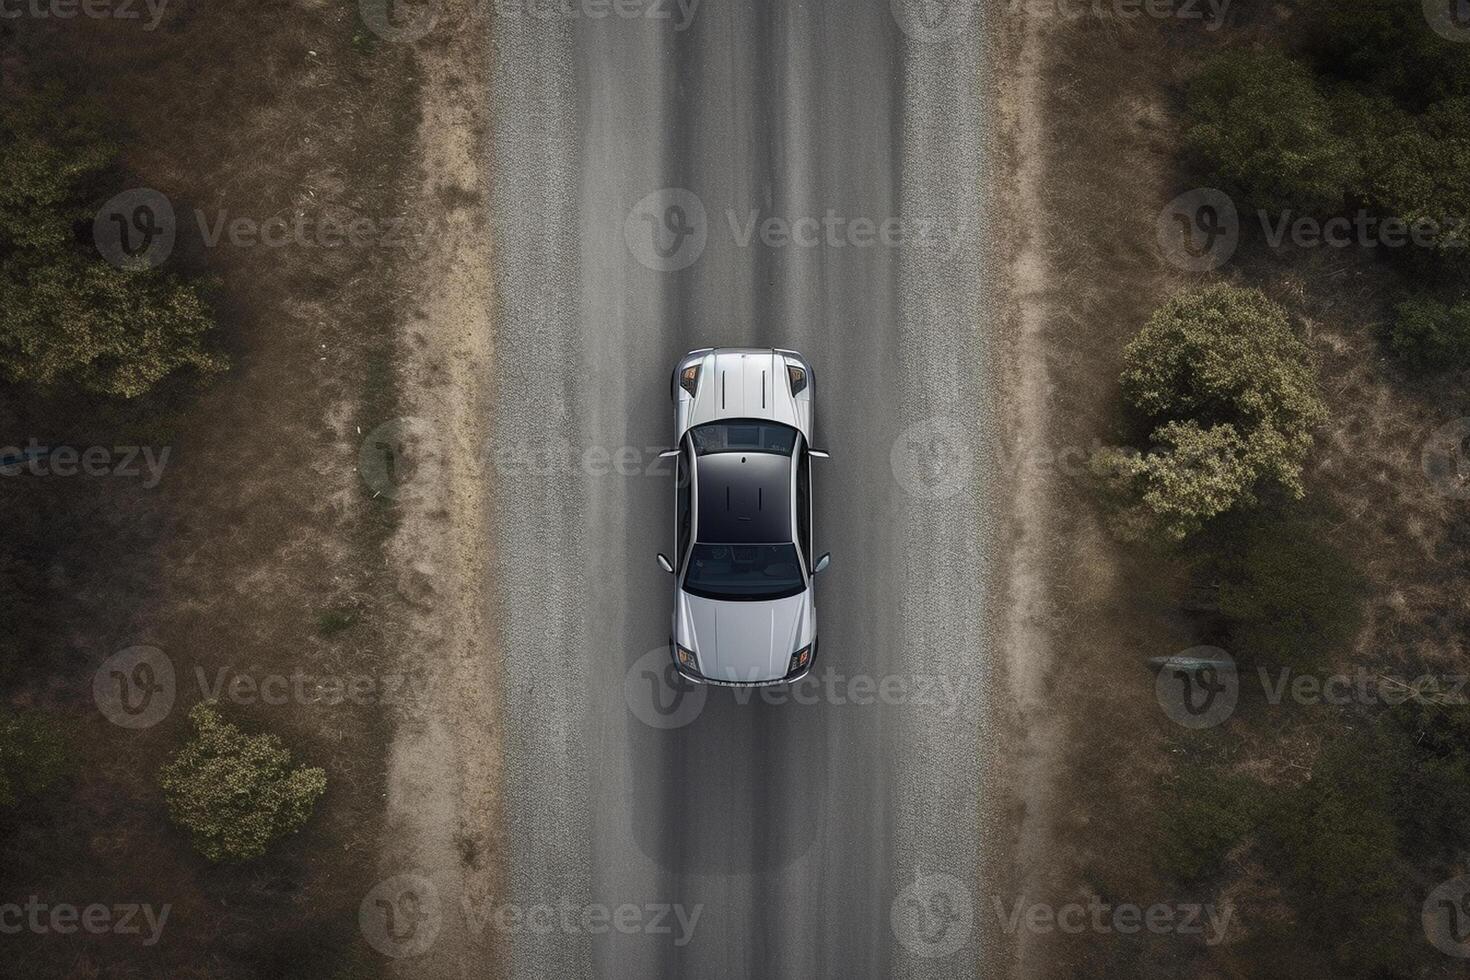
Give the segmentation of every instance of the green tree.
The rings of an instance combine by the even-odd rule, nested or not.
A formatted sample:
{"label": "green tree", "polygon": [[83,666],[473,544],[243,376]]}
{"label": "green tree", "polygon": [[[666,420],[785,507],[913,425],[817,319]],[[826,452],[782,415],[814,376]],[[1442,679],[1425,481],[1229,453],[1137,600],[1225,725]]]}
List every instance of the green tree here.
{"label": "green tree", "polygon": [[1227,189],[1239,195],[1250,207],[1276,212],[1291,208],[1330,213],[1341,209],[1345,189],[1356,181],[1354,154],[1335,129],[1332,109],[1307,68],[1276,51],[1232,50],[1214,57],[1187,88],[1188,127],[1184,136],[1185,145]]}
{"label": "green tree", "polygon": [[1470,144],[1470,96],[1436,102],[1421,115],[1391,117],[1359,140],[1364,148],[1360,193],[1377,208],[1421,229],[1420,237],[1428,239],[1431,247],[1463,269],[1470,268]]}
{"label": "green tree", "polygon": [[1305,0],[1304,11],[1306,49],[1320,73],[1347,81],[1361,88],[1389,96],[1406,108],[1416,111],[1436,101],[1457,96],[1470,96],[1470,49],[1428,29],[1420,0]]}
{"label": "green tree", "polygon": [[195,286],[159,269],[120,270],[106,263],[78,239],[77,228],[91,228],[92,211],[117,148],[101,136],[95,112],[53,88],[0,102],[0,246],[0,379],[46,387],[68,383],[97,394],[126,398],[144,394],[165,377],[187,368],[205,376],[224,370],[225,362],[204,345],[214,318]]}
{"label": "green tree", "polygon": [[308,819],[327,784],[322,768],[292,767],[290,755],[275,735],[247,735],[221,716],[214,701],[197,703],[188,715],[195,734],[160,772],[160,783],[171,819],[190,831],[195,847],[212,861],[239,861],[261,856],[271,842],[298,829]]}
{"label": "green tree", "polygon": [[1316,370],[1308,347],[1294,332],[1285,312],[1259,292],[1222,284],[1178,294],[1158,310],[1125,349],[1122,383],[1126,403],[1150,432],[1151,449],[1146,454],[1113,446],[1095,453],[1090,465],[1123,504],[1121,525],[1135,534],[1156,534],[1176,542],[1199,530],[1209,519],[1237,507],[1254,504],[1261,485],[1274,485],[1297,499],[1304,494],[1300,471],[1312,444],[1312,430],[1327,417],[1317,392]]}
{"label": "green tree", "polygon": [[45,720],[35,714],[0,712],[0,809],[13,809],[22,799],[38,794],[56,782],[68,769],[65,739]]}
{"label": "green tree", "polygon": [[1397,305],[1388,336],[1388,345],[1391,352],[1411,369],[1420,372],[1432,372],[1470,367],[1470,299],[1453,305],[1428,298],[1411,298]]}

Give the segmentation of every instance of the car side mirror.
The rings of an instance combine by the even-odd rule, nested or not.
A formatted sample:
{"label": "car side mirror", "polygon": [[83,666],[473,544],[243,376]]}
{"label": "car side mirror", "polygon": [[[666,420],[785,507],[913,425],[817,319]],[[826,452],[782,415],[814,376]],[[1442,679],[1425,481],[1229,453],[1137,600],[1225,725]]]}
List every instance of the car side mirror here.
{"label": "car side mirror", "polygon": [[676,448],[668,450],[659,453],[658,458],[662,459],[667,458],[672,458],[680,455],[680,450]]}
{"label": "car side mirror", "polygon": [[674,568],[669,558],[660,552],[657,556],[657,561],[660,567],[666,572],[671,574],[674,572]]}
{"label": "car side mirror", "polygon": [[820,459],[830,459],[830,454],[829,452],[813,449],[809,449],[808,454],[813,457]]}
{"label": "car side mirror", "polygon": [[825,569],[830,565],[831,556],[830,552],[822,555],[817,561],[812,570],[813,575],[819,573]]}

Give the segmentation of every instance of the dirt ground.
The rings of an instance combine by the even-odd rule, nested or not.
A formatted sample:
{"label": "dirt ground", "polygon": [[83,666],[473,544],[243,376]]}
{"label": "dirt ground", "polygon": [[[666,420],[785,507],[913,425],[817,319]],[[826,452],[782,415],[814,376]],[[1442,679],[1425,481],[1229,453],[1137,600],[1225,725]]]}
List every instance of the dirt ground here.
{"label": "dirt ground", "polygon": [[[1023,748],[1014,769],[1017,804],[1017,892],[1029,902],[1071,903],[1099,886],[1087,880],[1098,852],[1109,854],[1109,868],[1146,868],[1149,862],[1136,830],[1136,805],[1148,795],[1149,765],[1157,772],[1160,731],[1146,656],[1189,646],[1162,616],[1167,585],[1135,592],[1140,576],[1105,531],[1078,461],[1098,442],[1110,439],[1121,345],[1170,287],[1168,269],[1153,253],[1153,216],[1166,195],[1168,142],[1149,135],[1164,116],[1158,71],[1167,58],[1136,28],[1018,13],[1007,24],[1014,70],[1002,103],[1012,150],[1011,233],[1011,324],[1016,367],[1009,395],[1010,475],[1014,482],[1006,658]],[[1022,929],[1016,937],[1015,975],[1026,977],[1097,975],[1082,968],[1095,942]],[[1110,889],[1136,892],[1148,880],[1146,876]]]}
{"label": "dirt ground", "polygon": [[[497,667],[492,609],[495,592],[490,555],[489,479],[493,329],[488,177],[490,83],[488,25],[467,7],[446,8],[470,29],[437,30],[417,46],[424,110],[418,126],[418,181],[413,208],[426,232],[426,247],[419,261],[401,271],[408,311],[400,326],[399,381],[404,394],[401,450],[411,463],[411,477],[396,489],[402,521],[389,546],[401,593],[409,600],[405,629],[396,642],[403,672],[427,678],[426,699],[400,707],[390,752],[380,862],[383,898],[408,908],[427,899],[439,909],[418,935],[387,938],[380,952],[415,955],[397,964],[405,977],[496,977],[506,970],[504,939],[472,912],[495,897],[504,884]],[[422,953],[414,942],[428,936]]]}
{"label": "dirt ground", "polygon": [[[171,912],[156,944],[123,935],[24,934],[7,938],[7,975],[86,977],[375,976],[382,960],[359,933],[358,905],[375,880],[397,705],[415,690],[390,644],[405,601],[385,567],[399,513],[357,473],[365,433],[399,413],[395,362],[405,298],[398,270],[423,252],[412,206],[421,189],[410,180],[419,84],[412,52],[363,32],[354,3],[180,2],[167,5],[154,31],[137,22],[90,18],[8,21],[0,43],[7,78],[15,82],[53,71],[103,105],[125,148],[120,187],[151,186],[169,197],[180,234],[168,267],[211,277],[230,373],[203,391],[172,391],[133,406],[106,405],[62,393],[52,398],[6,397],[0,411],[6,430],[56,443],[166,447],[171,455],[156,486],[118,477],[34,479],[0,501],[13,534],[6,548],[32,614],[24,667],[5,677],[6,701],[64,718],[78,759],[74,776],[6,835],[0,893],[5,901],[168,904]],[[264,858],[238,867],[211,867],[167,820],[156,784],[156,769],[185,736],[187,707],[218,689],[227,715],[249,729],[278,732],[299,760],[325,768],[329,787],[310,823]],[[118,650],[142,643],[158,648],[175,669],[175,702],[165,718],[144,730],[123,730],[104,719],[93,699],[93,674]],[[211,245],[208,230],[234,218],[283,219],[307,232],[275,243],[226,235]],[[366,222],[358,240],[324,245],[314,232],[329,218]],[[282,704],[266,703],[249,685],[305,674]]]}
{"label": "dirt ground", "polygon": [[1395,286],[1393,274],[1366,249],[1273,252],[1249,241],[1226,267],[1209,274],[1184,272],[1164,260],[1155,221],[1170,198],[1203,183],[1179,161],[1183,81],[1217,46],[1270,40],[1292,29],[1290,7],[1244,2],[1220,31],[1181,21],[1058,16],[1050,3],[1008,22],[1014,70],[1003,103],[1013,157],[1010,330],[1016,345],[1012,408],[1014,501],[1008,662],[1024,749],[1012,766],[1018,819],[1017,878],[1028,902],[1236,903],[1239,918],[1228,942],[1212,946],[1194,938],[1020,928],[1016,968],[1025,977],[1260,976],[1273,972],[1247,949],[1253,925],[1283,914],[1269,872],[1247,856],[1207,889],[1184,891],[1156,871],[1156,809],[1164,799],[1161,781],[1189,752],[1271,780],[1302,778],[1337,724],[1319,714],[1246,710],[1208,740],[1191,739],[1160,710],[1148,658],[1175,654],[1203,641],[1183,605],[1190,582],[1184,562],[1122,546],[1109,535],[1077,453],[1120,438],[1117,381],[1122,346],[1169,293],[1219,278],[1262,288],[1301,322],[1318,356],[1332,421],[1321,433],[1308,471],[1309,493],[1340,515],[1333,537],[1368,578],[1365,627],[1333,666],[1365,665],[1411,676],[1427,669],[1464,673],[1464,549],[1467,515],[1462,502],[1435,492],[1426,480],[1420,452],[1435,431],[1463,414],[1463,378],[1408,383],[1382,355],[1377,333]]}

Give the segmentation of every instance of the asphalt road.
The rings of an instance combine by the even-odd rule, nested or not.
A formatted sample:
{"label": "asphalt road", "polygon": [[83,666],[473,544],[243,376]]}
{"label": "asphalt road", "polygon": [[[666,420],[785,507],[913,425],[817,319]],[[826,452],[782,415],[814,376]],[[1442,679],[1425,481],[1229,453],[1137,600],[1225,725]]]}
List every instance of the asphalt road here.
{"label": "asphalt road", "polygon": [[[558,17],[503,13],[496,18],[494,206],[496,251],[495,538],[504,667],[511,904],[552,907],[511,929],[515,977],[949,977],[973,975],[1002,941],[980,867],[993,822],[983,796],[994,650],[980,586],[990,563],[983,447],[994,437],[981,380],[987,360],[982,183],[986,169],[982,14],[973,7],[911,7],[903,1],[707,2],[684,10],[670,2],[563,6]],[[834,454],[816,470],[816,549],[834,558],[817,583],[821,653],[813,679],[781,699],[721,690],[674,691],[664,670],[672,588],[653,555],[672,548],[672,476],[653,457],[673,440],[668,372],[682,352],[704,346],[779,346],[802,350],[815,365],[816,443]]]}

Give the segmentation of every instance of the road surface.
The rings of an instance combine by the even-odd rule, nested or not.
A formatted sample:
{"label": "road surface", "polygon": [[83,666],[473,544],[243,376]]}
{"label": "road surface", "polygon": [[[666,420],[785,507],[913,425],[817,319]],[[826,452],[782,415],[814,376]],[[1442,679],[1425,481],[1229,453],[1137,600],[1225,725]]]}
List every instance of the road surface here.
{"label": "road surface", "polygon": [[[511,970],[516,977],[953,977],[975,974],[1003,940],[981,870],[991,819],[984,796],[995,651],[981,584],[993,570],[983,448],[995,435],[986,403],[988,257],[981,190],[987,166],[985,25],[976,7],[838,1],[669,2],[505,10],[495,18],[495,541],[504,677],[509,858]],[[671,476],[655,454],[671,444],[670,368],[684,351],[705,346],[778,346],[801,350],[815,366],[816,444],[833,455],[816,470],[816,551],[834,554],[817,587],[821,652],[814,678],[784,699],[718,689],[677,693],[664,672],[672,587],[653,555],[671,549]]]}

